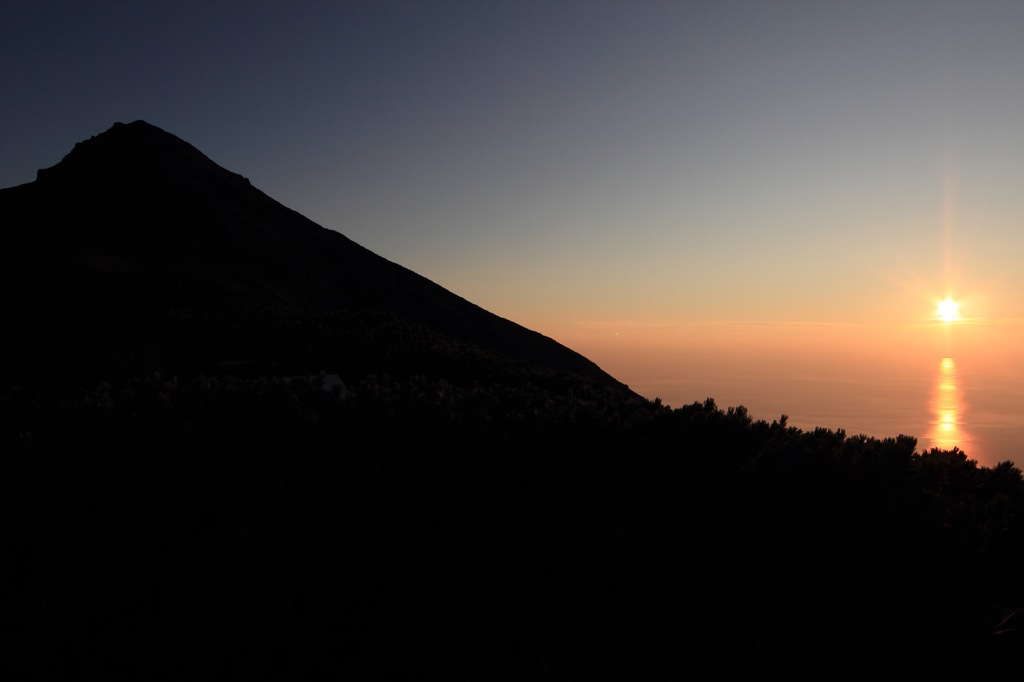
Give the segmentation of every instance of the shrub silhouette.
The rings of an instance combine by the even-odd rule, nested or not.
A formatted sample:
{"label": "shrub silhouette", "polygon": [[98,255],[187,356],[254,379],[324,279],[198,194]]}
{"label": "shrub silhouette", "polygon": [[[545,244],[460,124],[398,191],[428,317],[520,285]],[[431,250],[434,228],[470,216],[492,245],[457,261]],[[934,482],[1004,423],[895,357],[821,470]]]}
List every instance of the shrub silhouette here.
{"label": "shrub silhouette", "polygon": [[10,548],[17,589],[12,611],[22,654],[6,663],[10,676],[94,669],[179,675],[198,666],[256,677],[419,672],[496,677],[771,674],[794,678],[853,679],[881,670],[978,673],[1007,663],[1019,637],[1012,616],[1024,601],[1018,578],[1024,568],[1024,483],[1010,461],[985,469],[958,450],[918,452],[911,436],[880,439],[753,419],[743,407],[722,409],[711,399],[673,409],[654,402],[630,400],[578,379],[524,367],[457,380],[423,374],[363,376],[343,401],[309,384],[268,377],[141,375],[89,387],[55,386],[46,392],[9,386],[1,397],[4,498],[17,519]]}

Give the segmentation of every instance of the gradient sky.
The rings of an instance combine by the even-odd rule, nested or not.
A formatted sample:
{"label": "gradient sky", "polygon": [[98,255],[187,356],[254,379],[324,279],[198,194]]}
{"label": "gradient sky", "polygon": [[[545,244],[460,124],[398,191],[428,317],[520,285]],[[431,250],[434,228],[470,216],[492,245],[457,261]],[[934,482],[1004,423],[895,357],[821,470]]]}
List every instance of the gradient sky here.
{"label": "gradient sky", "polygon": [[[958,372],[1024,370],[1017,344],[1024,312],[1024,2],[772,2],[525,2],[58,2],[5,0],[0,12],[0,187],[33,181],[36,169],[56,164],[74,144],[119,122],[143,119],[179,136],[277,200],[496,313],[546,334],[584,353],[640,392],[653,393],[673,376],[708,375],[705,385],[664,387],[674,405],[695,398],[775,367],[760,392],[781,376],[820,376],[826,366],[857,376],[874,365],[935,373],[939,356],[957,355]],[[935,301],[947,294],[962,300],[965,322],[952,339],[933,319]]]}

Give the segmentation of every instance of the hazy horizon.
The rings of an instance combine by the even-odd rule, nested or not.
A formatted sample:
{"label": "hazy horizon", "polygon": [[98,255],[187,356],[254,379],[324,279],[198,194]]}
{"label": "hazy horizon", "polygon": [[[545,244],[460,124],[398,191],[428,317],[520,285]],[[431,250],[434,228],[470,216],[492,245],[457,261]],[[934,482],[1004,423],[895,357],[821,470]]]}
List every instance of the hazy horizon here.
{"label": "hazy horizon", "polygon": [[[184,139],[276,200],[487,309],[555,339],[585,355],[642,394],[675,406],[712,396],[722,406],[745,404],[755,418],[790,417],[790,424],[885,436],[907,433],[931,446],[943,357],[955,361],[957,436],[968,455],[987,465],[1016,457],[1010,448],[1024,438],[1017,414],[1024,405],[1024,355],[1018,349],[1024,318],[1024,272],[1020,268],[1024,134],[1024,5],[1002,2],[555,2],[536,2],[176,3],[172,6],[113,2],[10,3],[0,7],[0,89],[0,187],[30,182],[37,168],[54,165],[79,141],[121,122],[144,119]],[[938,321],[935,305],[948,296],[960,302],[961,320]]]}

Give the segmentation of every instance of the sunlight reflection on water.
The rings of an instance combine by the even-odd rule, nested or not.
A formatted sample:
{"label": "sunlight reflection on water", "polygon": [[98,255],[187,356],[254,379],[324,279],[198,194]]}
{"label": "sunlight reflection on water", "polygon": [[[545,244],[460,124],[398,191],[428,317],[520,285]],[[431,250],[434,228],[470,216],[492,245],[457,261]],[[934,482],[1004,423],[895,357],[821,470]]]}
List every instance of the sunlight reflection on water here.
{"label": "sunlight reflection on water", "polygon": [[981,465],[991,467],[1007,459],[1024,465],[1021,447],[1024,435],[1024,359],[1004,354],[999,363],[980,361],[966,352],[963,357],[947,352],[908,362],[903,358],[889,362],[858,362],[856,357],[840,356],[818,365],[790,361],[783,354],[773,363],[689,356],[677,359],[674,365],[663,358],[655,358],[654,369],[629,383],[645,397],[661,397],[666,404],[677,407],[712,397],[721,407],[745,405],[754,418],[771,421],[786,413],[791,425],[807,430],[819,427],[882,438],[905,434],[918,438],[918,451],[958,448]]}
{"label": "sunlight reflection on water", "polygon": [[964,428],[965,403],[957,381],[957,370],[953,358],[947,357],[941,359],[929,406],[931,414],[930,429],[928,434],[929,446],[948,450],[957,447],[963,450],[969,450],[970,437]]}

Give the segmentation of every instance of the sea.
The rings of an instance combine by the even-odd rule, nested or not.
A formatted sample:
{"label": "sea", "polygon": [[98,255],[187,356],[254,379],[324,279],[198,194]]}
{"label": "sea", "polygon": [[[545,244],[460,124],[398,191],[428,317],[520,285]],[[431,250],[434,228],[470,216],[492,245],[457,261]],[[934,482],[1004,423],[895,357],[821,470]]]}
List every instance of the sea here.
{"label": "sea", "polygon": [[909,435],[917,439],[919,451],[958,448],[981,466],[992,466],[1007,460],[1024,469],[1024,361],[993,361],[939,352],[893,359],[821,353],[809,360],[798,351],[794,357],[768,353],[750,358],[745,353],[717,354],[703,350],[675,353],[652,353],[641,361],[609,360],[603,367],[637,393],[675,407],[711,398],[722,408],[744,405],[753,419],[774,420],[786,415],[789,425],[808,430],[818,427],[881,438]]}

